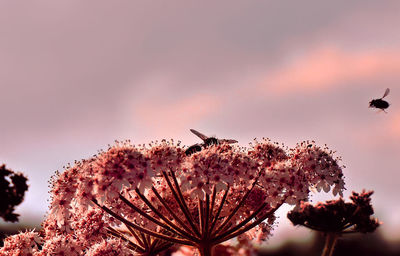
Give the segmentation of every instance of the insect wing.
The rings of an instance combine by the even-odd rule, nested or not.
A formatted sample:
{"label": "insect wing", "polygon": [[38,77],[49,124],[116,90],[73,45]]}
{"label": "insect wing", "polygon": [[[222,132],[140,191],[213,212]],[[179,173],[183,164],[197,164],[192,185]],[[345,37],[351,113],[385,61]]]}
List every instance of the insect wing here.
{"label": "insect wing", "polygon": [[208,138],[208,137],[201,133],[193,129],[190,129],[190,131],[203,140],[209,139]]}
{"label": "insect wing", "polygon": [[382,99],[387,96],[390,92],[390,90],[391,89],[387,88],[382,98]]}
{"label": "insect wing", "polygon": [[222,143],[233,144],[233,143],[237,143],[239,141],[232,139],[220,139],[219,141]]}

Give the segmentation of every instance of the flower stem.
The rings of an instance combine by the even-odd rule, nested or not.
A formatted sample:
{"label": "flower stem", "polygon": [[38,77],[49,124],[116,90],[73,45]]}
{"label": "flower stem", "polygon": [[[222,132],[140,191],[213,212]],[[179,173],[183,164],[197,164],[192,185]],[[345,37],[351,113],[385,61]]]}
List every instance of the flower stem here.
{"label": "flower stem", "polygon": [[195,234],[199,237],[201,236],[199,231],[195,225],[193,219],[190,212],[189,211],[181,191],[179,185],[173,172],[173,171],[170,172],[176,187],[176,192],[171,182],[168,177],[167,173],[163,170],[163,175],[176,201],[179,205],[186,218]]}
{"label": "flower stem", "polygon": [[198,249],[200,253],[200,256],[212,256],[212,246],[209,244],[203,244],[199,246]]}
{"label": "flower stem", "polygon": [[216,214],[213,218],[213,220],[211,226],[209,230],[210,235],[212,233],[217,222],[222,209],[226,200],[226,198],[228,194],[230,188],[228,183],[228,186],[224,193],[223,197],[218,208],[218,210]]}
{"label": "flower stem", "polygon": [[338,238],[338,235],[339,234],[330,232],[331,233],[327,233],[325,243],[325,245],[321,256],[332,256],[333,254],[334,249]]}
{"label": "flower stem", "polygon": [[232,218],[236,213],[243,205],[247,199],[247,198],[253,189],[256,184],[258,179],[256,179],[253,183],[250,189],[248,190],[239,203],[233,210],[230,214],[217,229],[212,235],[216,235],[221,231],[222,231],[225,226],[226,225],[227,225]]}

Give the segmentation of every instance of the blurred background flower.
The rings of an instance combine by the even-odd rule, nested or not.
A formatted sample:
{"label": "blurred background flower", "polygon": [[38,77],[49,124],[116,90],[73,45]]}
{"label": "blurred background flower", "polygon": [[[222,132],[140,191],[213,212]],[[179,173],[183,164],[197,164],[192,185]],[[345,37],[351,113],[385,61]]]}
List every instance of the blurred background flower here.
{"label": "blurred background flower", "polygon": [[20,204],[23,201],[25,193],[28,190],[27,179],[22,173],[17,173],[7,168],[3,163],[0,167],[0,199],[1,197],[0,206],[0,216],[4,221],[11,222],[17,222],[20,215],[14,212],[16,206]]}

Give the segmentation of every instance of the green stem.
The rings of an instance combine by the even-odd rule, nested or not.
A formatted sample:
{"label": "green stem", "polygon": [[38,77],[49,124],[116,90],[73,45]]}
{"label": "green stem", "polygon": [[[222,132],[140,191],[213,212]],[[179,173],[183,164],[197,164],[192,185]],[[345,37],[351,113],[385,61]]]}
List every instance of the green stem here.
{"label": "green stem", "polygon": [[326,234],[326,236],[325,245],[321,256],[332,256],[333,254],[334,249],[339,235],[336,233],[330,233],[332,232]]}

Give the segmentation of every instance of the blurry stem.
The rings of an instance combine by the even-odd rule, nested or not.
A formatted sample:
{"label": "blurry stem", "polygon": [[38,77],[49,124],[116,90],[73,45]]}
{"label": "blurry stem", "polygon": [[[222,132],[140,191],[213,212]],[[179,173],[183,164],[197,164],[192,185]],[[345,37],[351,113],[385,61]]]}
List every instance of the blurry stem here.
{"label": "blurry stem", "polygon": [[326,236],[325,245],[321,256],[332,256],[339,234],[330,232],[326,234]]}

